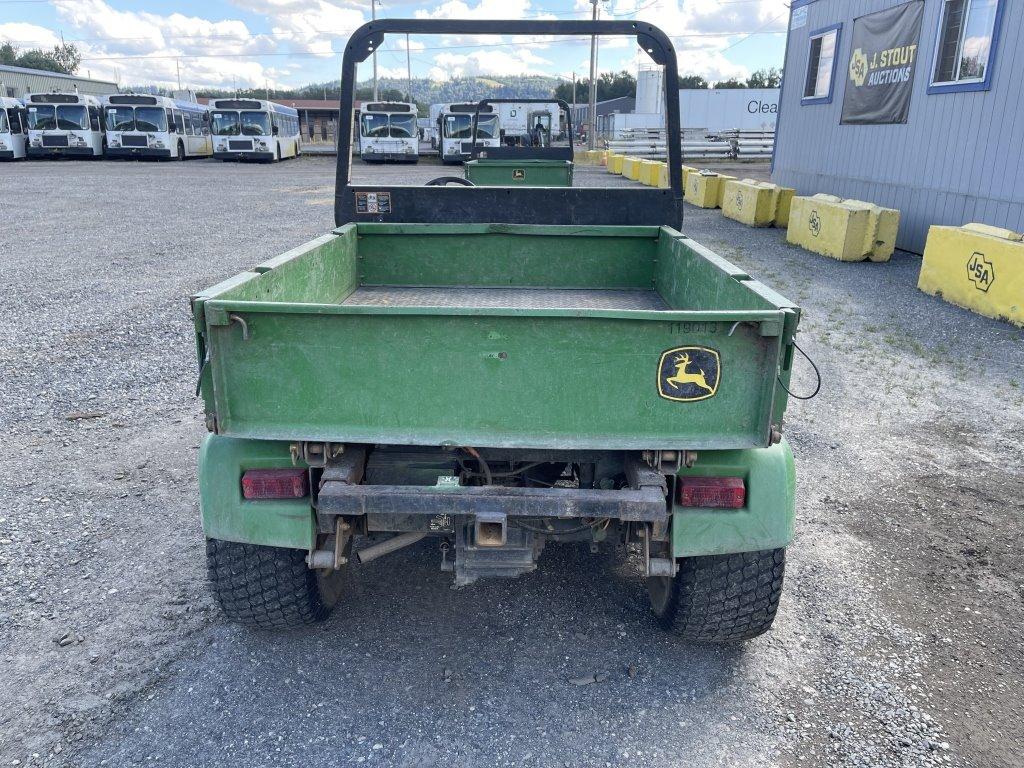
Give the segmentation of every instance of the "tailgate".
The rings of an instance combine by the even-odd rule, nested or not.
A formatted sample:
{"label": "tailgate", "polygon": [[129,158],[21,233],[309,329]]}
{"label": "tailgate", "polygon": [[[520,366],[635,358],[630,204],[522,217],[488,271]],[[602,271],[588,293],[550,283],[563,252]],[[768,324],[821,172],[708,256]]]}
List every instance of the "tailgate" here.
{"label": "tailgate", "polygon": [[[379,249],[362,242],[367,235],[394,235],[418,227],[417,234],[446,234],[431,225],[351,225],[194,297],[202,370],[201,383],[212,425],[219,434],[250,438],[419,445],[458,445],[571,449],[714,449],[766,446],[786,400],[779,397],[779,374],[788,381],[789,342],[795,329],[796,311],[773,293],[672,230],[645,229],[643,240],[652,242],[650,264],[643,261],[646,246],[608,241],[612,266],[590,265],[605,277],[599,285],[552,286],[549,274],[542,284],[509,286],[503,279],[475,279],[471,264],[447,272],[475,285],[410,285],[410,274],[395,273],[396,245],[381,241]],[[672,306],[713,302],[726,305],[716,309],[676,309]],[[451,243],[424,237],[425,253]],[[487,262],[489,246],[482,239],[475,258]],[[580,228],[522,228],[532,232]]]}

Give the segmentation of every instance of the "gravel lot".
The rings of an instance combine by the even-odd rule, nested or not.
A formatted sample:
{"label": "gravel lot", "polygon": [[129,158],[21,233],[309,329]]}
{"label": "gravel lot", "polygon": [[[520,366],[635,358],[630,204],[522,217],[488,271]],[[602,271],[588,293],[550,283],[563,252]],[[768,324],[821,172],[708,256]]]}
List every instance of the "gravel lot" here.
{"label": "gravel lot", "polygon": [[[676,642],[655,627],[633,562],[590,557],[571,547],[548,547],[535,574],[454,591],[427,545],[351,570],[348,599],[327,624],[306,632],[254,633],[223,622],[206,590],[194,466],[203,429],[187,295],[324,232],[332,225],[333,159],[308,157],[277,166],[226,166],[206,160],[183,164],[43,162],[0,165],[6,225],[0,237],[7,288],[0,323],[0,426],[8,436],[0,450],[0,765],[96,766],[238,764],[276,766],[399,765],[1018,766],[1024,763],[1024,659],[1019,628],[1024,619],[1024,331],[959,309],[915,290],[918,257],[899,253],[890,264],[842,264],[787,246],[779,230],[754,230],[687,205],[685,231],[804,306],[801,343],[821,367],[825,384],[818,399],[791,403],[786,426],[798,463],[798,526],[780,615],[773,632],[741,648],[692,647]],[[422,166],[355,171],[421,181],[453,170]],[[579,183],[610,181],[602,171],[580,168]],[[582,687],[567,681],[598,672],[608,678]],[[795,380],[799,392],[814,384],[805,370]]]}

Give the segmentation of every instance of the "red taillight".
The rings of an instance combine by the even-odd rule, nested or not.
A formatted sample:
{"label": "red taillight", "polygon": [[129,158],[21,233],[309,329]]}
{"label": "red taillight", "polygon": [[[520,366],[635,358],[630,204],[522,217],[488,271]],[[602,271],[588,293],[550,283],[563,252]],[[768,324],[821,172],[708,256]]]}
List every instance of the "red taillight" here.
{"label": "red taillight", "polygon": [[686,507],[739,508],[745,506],[745,484],[743,478],[733,477],[681,477],[677,479],[679,505]]}
{"label": "red taillight", "polygon": [[307,470],[300,468],[288,468],[284,469],[255,469],[244,472],[242,479],[243,496],[247,499],[283,499],[302,498],[308,495],[308,477]]}

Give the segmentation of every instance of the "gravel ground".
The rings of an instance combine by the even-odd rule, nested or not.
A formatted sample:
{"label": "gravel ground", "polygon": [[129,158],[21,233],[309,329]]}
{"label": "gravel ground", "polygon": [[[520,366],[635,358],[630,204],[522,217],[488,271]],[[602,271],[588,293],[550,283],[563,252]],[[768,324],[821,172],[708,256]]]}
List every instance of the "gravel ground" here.
{"label": "gravel ground", "polygon": [[[792,403],[786,426],[798,463],[798,530],[776,629],[741,648],[687,647],[656,629],[634,562],[609,555],[593,558],[572,547],[548,547],[535,574],[454,591],[426,544],[351,570],[348,600],[329,622],[308,632],[254,633],[223,622],[206,591],[194,467],[202,428],[187,295],[321,233],[332,225],[332,159],[310,157],[276,166],[67,162],[0,165],[6,222],[0,241],[8,288],[0,321],[0,425],[9,436],[0,452],[0,711],[0,765],[96,766],[237,764],[315,766],[368,763],[384,765],[1019,766],[1024,760],[1024,662],[1018,627],[1024,619],[1022,444],[1024,440],[1024,331],[965,312],[915,290],[919,258],[899,253],[890,264],[840,264],[787,246],[780,230],[753,230],[688,205],[684,230],[804,306],[801,343],[821,367],[825,384],[818,399]],[[355,171],[419,181],[442,174],[428,165]],[[579,183],[609,183],[603,171],[580,168]],[[585,687],[568,682],[593,673],[607,678]],[[798,392],[814,384],[801,370]]]}

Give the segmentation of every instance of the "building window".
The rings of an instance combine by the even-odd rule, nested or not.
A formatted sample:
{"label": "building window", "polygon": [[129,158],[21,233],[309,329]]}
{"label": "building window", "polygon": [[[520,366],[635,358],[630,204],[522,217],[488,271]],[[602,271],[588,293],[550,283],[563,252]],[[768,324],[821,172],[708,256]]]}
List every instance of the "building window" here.
{"label": "building window", "polygon": [[930,92],[988,89],[991,67],[994,62],[996,36],[1000,13],[1000,0],[944,0],[939,27],[935,61]]}
{"label": "building window", "polygon": [[835,26],[810,33],[810,48],[802,102],[831,102],[833,81],[839,36],[841,25]]}

